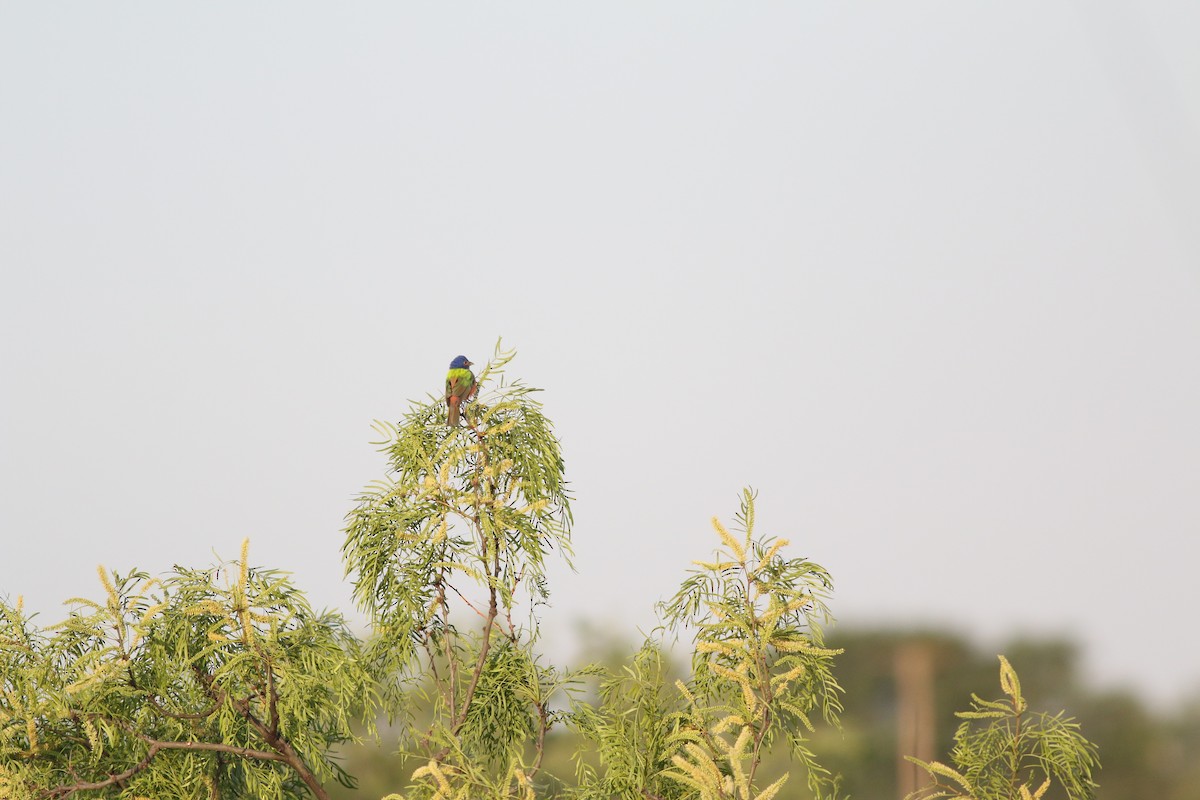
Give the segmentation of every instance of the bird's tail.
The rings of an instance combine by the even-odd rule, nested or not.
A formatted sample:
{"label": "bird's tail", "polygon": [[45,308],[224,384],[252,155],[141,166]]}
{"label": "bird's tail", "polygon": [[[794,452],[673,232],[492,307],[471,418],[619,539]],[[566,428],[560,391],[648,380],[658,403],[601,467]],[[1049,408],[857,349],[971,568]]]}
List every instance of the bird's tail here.
{"label": "bird's tail", "polygon": [[448,400],[448,425],[454,427],[459,425],[460,414],[459,407],[460,398],[456,396],[451,396]]}

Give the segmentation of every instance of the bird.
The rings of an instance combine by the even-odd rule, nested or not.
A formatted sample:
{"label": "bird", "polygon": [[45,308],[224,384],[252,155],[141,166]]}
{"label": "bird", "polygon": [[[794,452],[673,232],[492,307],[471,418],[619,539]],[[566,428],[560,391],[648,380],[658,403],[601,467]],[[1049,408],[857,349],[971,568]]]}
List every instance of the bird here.
{"label": "bird", "polygon": [[445,399],[448,409],[448,425],[453,426],[459,426],[460,406],[465,402],[472,400],[479,389],[474,375],[469,368],[473,364],[465,355],[460,355],[452,360],[446,380]]}

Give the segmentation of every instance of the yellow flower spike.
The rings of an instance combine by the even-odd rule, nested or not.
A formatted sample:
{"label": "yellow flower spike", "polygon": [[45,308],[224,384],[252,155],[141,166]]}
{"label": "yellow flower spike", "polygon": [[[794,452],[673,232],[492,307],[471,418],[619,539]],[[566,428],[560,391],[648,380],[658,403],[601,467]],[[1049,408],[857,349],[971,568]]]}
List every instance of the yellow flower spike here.
{"label": "yellow flower spike", "polygon": [[755,574],[768,566],[780,549],[791,543],[786,539],[777,539],[771,546],[761,559],[754,571]]}
{"label": "yellow flower spike", "polygon": [[801,664],[786,672],[771,678],[771,684],[773,688],[780,690],[793,680],[803,675],[807,670],[806,665]]}
{"label": "yellow flower spike", "polygon": [[969,792],[973,791],[971,784],[964,776],[941,762],[934,761],[926,765],[929,771],[935,774],[950,778],[955,781],[961,786]]}
{"label": "yellow flower spike", "polygon": [[740,793],[741,797],[749,797],[750,789],[748,777],[741,765],[745,750],[752,738],[752,729],[748,726],[744,726],[738,738],[731,749],[728,760]]}
{"label": "yellow flower spike", "polygon": [[109,598],[110,608],[115,609],[119,604],[119,600],[117,591],[109,576],[107,571],[102,564],[97,565],[97,573],[108,594]]}
{"label": "yellow flower spike", "polygon": [[247,537],[242,541],[240,559],[241,560],[240,569],[239,582],[243,593],[247,592],[249,574],[248,559],[249,538]]}
{"label": "yellow flower spike", "polygon": [[696,643],[695,648],[698,652],[712,652],[719,653],[735,657],[739,654],[739,650],[730,644],[723,642],[700,641]]}
{"label": "yellow flower spike", "polygon": [[429,763],[429,770],[437,782],[440,790],[444,795],[449,796],[451,792],[451,788],[449,783],[436,761],[431,760]]}
{"label": "yellow flower spike", "polygon": [[99,732],[95,725],[94,721],[85,717],[82,721],[85,734],[93,754],[93,758],[97,757],[101,754],[102,748],[102,744]]}
{"label": "yellow flower spike", "polygon": [[241,561],[239,575],[239,589],[234,593],[235,601],[235,610],[238,615],[242,629],[244,643],[249,646],[254,637],[254,633],[249,608],[248,590],[249,572],[248,559],[249,537],[243,540],[241,548]]}
{"label": "yellow flower spike", "polygon": [[741,684],[741,688],[744,702],[750,714],[755,714],[758,709],[759,703],[758,699],[748,681]]}
{"label": "yellow flower spike", "polygon": [[802,595],[802,596],[788,602],[786,608],[788,612],[800,610],[811,604],[812,600],[811,596],[807,595]]}
{"label": "yellow flower spike", "polygon": [[168,603],[166,602],[161,602],[147,608],[142,617],[139,624],[143,625],[167,607]]}
{"label": "yellow flower spike", "polygon": [[784,773],[782,777],[767,787],[754,798],[754,800],[772,800],[777,794],[789,777],[789,773]]}
{"label": "yellow flower spike", "polygon": [[767,610],[760,619],[760,624],[764,627],[773,627],[785,611],[785,607],[780,605],[773,598]]}
{"label": "yellow flower spike", "polygon": [[518,514],[524,516],[540,512],[548,506],[548,501],[543,499],[526,505],[517,511]]}
{"label": "yellow flower spike", "polygon": [[24,600],[23,595],[18,595],[16,603],[16,610],[19,614],[23,610]]}
{"label": "yellow flower spike", "polygon": [[744,724],[742,718],[738,715],[728,715],[721,720],[712,728],[712,734],[716,735],[720,735],[731,729],[736,725],[740,725]]}
{"label": "yellow flower spike", "polygon": [[426,475],[423,481],[423,485],[427,488],[431,489],[436,487],[438,484],[437,480],[431,475]]}
{"label": "yellow flower spike", "polygon": [[709,668],[713,673],[719,676],[735,682],[741,683],[745,678],[739,672],[715,663],[710,663]]}
{"label": "yellow flower spike", "polygon": [[700,767],[689,761],[681,755],[675,754],[671,760],[675,765],[687,778],[686,782],[698,789],[703,790],[708,784],[707,776]]}
{"label": "yellow flower spike", "polygon": [[705,777],[710,784],[719,782],[722,776],[719,769],[708,753],[698,745],[691,742],[684,744],[684,748],[695,760],[695,766],[703,772],[699,773]]}
{"label": "yellow flower spike", "polygon": [[744,564],[746,559],[746,552],[744,546],[733,537],[720,521],[717,517],[712,517],[712,524],[722,540],[726,545],[733,552],[737,559],[739,564]]}
{"label": "yellow flower spike", "polygon": [[1019,680],[1015,671],[1004,655],[999,655],[1000,666],[1000,681],[1002,690],[1011,698],[1014,709],[1021,713],[1028,705],[1022,696]]}
{"label": "yellow flower spike", "polygon": [[509,458],[502,459],[500,466],[500,471],[506,473],[512,470],[515,464],[513,460]]}
{"label": "yellow flower spike", "polygon": [[810,649],[806,642],[798,640],[778,640],[770,642],[771,646],[782,652],[805,652]]}

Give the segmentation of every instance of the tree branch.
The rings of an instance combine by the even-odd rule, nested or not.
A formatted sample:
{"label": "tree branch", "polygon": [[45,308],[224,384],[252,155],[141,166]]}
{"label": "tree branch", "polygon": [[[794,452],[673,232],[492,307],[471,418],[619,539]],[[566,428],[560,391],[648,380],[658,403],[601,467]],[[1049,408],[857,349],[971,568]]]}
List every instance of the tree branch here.
{"label": "tree branch", "polygon": [[287,764],[313,793],[320,800],[329,800],[329,796],[314,774],[297,752],[286,739],[255,715],[248,699],[229,696],[224,690],[213,685],[212,677],[197,665],[193,665],[193,670],[210,696],[219,703],[228,698],[238,712],[265,741],[279,757],[271,759]]}
{"label": "tree branch", "polygon": [[205,711],[197,713],[176,713],[169,710],[162,706],[156,698],[151,694],[147,694],[147,698],[151,705],[158,711],[168,717],[179,720],[199,720],[209,718],[219,707],[219,703],[214,702],[212,706]]}
{"label": "tree branch", "polygon": [[88,782],[80,780],[73,784],[58,786],[43,792],[39,798],[65,798],[77,792],[102,789],[125,781],[147,768],[159,752],[169,750],[224,753],[260,760],[286,762],[287,758],[277,753],[214,743],[191,741],[170,741],[158,740],[136,731],[129,725],[119,720],[110,720],[144,741],[149,745],[146,756],[134,766],[122,772],[110,774],[105,780]]}
{"label": "tree branch", "polygon": [[153,759],[161,748],[152,746],[145,757],[137,764],[122,772],[111,774],[106,780],[92,782],[80,781],[74,784],[55,787],[42,792],[38,797],[47,800],[54,798],[65,798],[77,792],[101,789],[108,787],[126,780],[147,768]]}

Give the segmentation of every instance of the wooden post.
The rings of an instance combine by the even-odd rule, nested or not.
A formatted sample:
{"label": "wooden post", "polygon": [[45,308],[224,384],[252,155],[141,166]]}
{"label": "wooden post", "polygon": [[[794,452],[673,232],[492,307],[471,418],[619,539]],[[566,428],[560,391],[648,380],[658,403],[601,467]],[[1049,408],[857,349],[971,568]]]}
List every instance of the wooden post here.
{"label": "wooden post", "polygon": [[928,775],[916,765],[904,759],[907,755],[928,762],[935,758],[934,662],[932,648],[926,643],[914,641],[900,644],[894,654],[894,674],[897,697],[897,783],[899,797],[903,798],[928,784]]}

